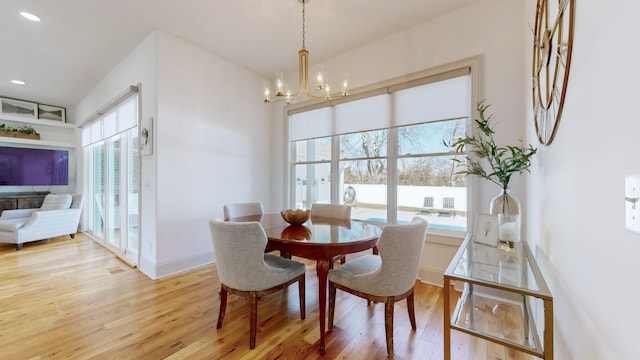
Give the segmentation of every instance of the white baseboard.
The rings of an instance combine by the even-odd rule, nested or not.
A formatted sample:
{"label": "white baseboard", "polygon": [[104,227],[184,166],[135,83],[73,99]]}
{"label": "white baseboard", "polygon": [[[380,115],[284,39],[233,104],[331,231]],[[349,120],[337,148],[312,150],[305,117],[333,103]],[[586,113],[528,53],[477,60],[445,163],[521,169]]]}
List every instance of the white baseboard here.
{"label": "white baseboard", "polygon": [[418,277],[421,282],[429,284],[440,287],[443,287],[443,271],[437,269],[425,267],[420,267],[418,271]]}
{"label": "white baseboard", "polygon": [[183,258],[173,260],[161,263],[156,263],[142,256],[140,259],[140,270],[152,279],[157,279],[197,268],[214,262],[214,257],[213,252],[207,252]]}
{"label": "white baseboard", "polygon": [[140,256],[139,263],[139,267],[138,265],[139,270],[150,278],[154,280],[158,278],[156,270],[156,264],[153,260],[149,259],[144,256]]}

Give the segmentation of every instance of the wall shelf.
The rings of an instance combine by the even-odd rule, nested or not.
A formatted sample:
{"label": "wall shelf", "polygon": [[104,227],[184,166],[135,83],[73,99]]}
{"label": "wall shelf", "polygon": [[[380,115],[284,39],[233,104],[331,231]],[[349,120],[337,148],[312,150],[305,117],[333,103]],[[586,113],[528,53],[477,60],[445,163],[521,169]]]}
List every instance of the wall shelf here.
{"label": "wall shelf", "polygon": [[[56,147],[75,148],[78,146],[73,142],[75,131],[78,127],[74,124],[64,123],[65,122],[43,119],[31,119],[9,114],[0,114],[0,123],[6,122],[10,122],[9,126],[17,127],[21,124],[28,124],[37,128],[43,126],[48,127],[49,130],[45,129],[44,134],[51,138],[53,133],[58,133],[52,136],[58,139],[52,140],[40,140],[9,137],[0,137],[0,144],[15,144]],[[70,141],[64,141],[66,137]],[[41,132],[41,129],[35,129]]]}
{"label": "wall shelf", "polygon": [[71,143],[58,141],[38,140],[18,138],[6,137],[0,137],[0,144],[5,143],[19,144],[26,145],[33,145],[46,146],[59,147],[74,148],[77,146]]}
{"label": "wall shelf", "polygon": [[0,114],[0,120],[22,123],[37,125],[41,125],[45,126],[66,128],[73,129],[77,128],[76,124],[71,124],[59,121],[50,120],[42,119],[31,119],[23,117],[7,114]]}

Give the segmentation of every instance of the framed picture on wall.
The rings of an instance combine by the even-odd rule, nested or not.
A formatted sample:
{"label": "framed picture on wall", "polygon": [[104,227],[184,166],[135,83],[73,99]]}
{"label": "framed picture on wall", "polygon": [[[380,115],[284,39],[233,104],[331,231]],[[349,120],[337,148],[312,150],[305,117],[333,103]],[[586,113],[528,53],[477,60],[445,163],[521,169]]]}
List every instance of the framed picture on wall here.
{"label": "framed picture on wall", "polygon": [[37,104],[33,102],[29,102],[21,100],[6,98],[0,98],[0,113],[9,115],[16,116],[33,119],[37,119]]}
{"label": "framed picture on wall", "polygon": [[38,104],[38,119],[42,119],[66,122],[66,110],[65,108],[47,105],[42,104]]}
{"label": "framed picture on wall", "polygon": [[496,247],[498,243],[498,219],[497,215],[486,214],[479,213],[477,216],[473,236],[473,240],[476,242]]}

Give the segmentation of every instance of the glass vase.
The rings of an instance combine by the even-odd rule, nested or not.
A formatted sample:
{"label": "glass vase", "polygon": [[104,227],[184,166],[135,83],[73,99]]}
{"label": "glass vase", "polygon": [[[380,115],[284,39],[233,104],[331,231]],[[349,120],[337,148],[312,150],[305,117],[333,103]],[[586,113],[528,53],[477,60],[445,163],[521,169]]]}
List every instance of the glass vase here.
{"label": "glass vase", "polygon": [[521,209],[519,201],[511,194],[509,189],[502,189],[500,193],[490,201],[490,214],[499,216],[498,217],[499,226],[498,235],[499,240],[507,243],[512,249],[515,245],[515,243],[520,241],[521,223]]}

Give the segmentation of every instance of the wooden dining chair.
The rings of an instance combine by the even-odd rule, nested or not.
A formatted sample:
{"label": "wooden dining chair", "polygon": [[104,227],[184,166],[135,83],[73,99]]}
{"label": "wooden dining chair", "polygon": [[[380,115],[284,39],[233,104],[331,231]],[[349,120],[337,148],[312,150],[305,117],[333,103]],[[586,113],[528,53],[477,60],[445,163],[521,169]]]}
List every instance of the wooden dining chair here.
{"label": "wooden dining chair", "polygon": [[301,319],[305,319],[305,265],[299,262],[264,253],[267,239],[264,229],[259,222],[231,222],[212,219],[210,223],[210,229],[216,260],[218,276],[221,282],[219,315],[216,328],[221,329],[225,313],[228,293],[249,298],[250,316],[250,349],[254,349],[256,340],[258,299],[262,296],[281,290],[298,281],[298,287]]}
{"label": "wooden dining chair", "polygon": [[333,328],[337,288],[370,301],[385,303],[385,328],[387,352],[390,357],[394,355],[393,340],[394,303],[406,298],[410,322],[413,330],[416,330],[414,303],[414,288],[427,230],[427,221],[419,217],[415,217],[410,224],[396,225],[386,225],[382,232],[378,243],[379,255],[367,254],[329,271],[328,279],[329,283],[329,303],[328,326],[330,332]]}
{"label": "wooden dining chair", "polygon": [[[327,218],[345,220],[351,220],[351,206],[347,205],[339,204],[335,204],[313,203],[311,210],[311,216],[314,217]],[[334,262],[339,261],[343,265],[346,261],[346,255],[337,255],[330,263],[330,268],[334,268],[333,267]]]}

